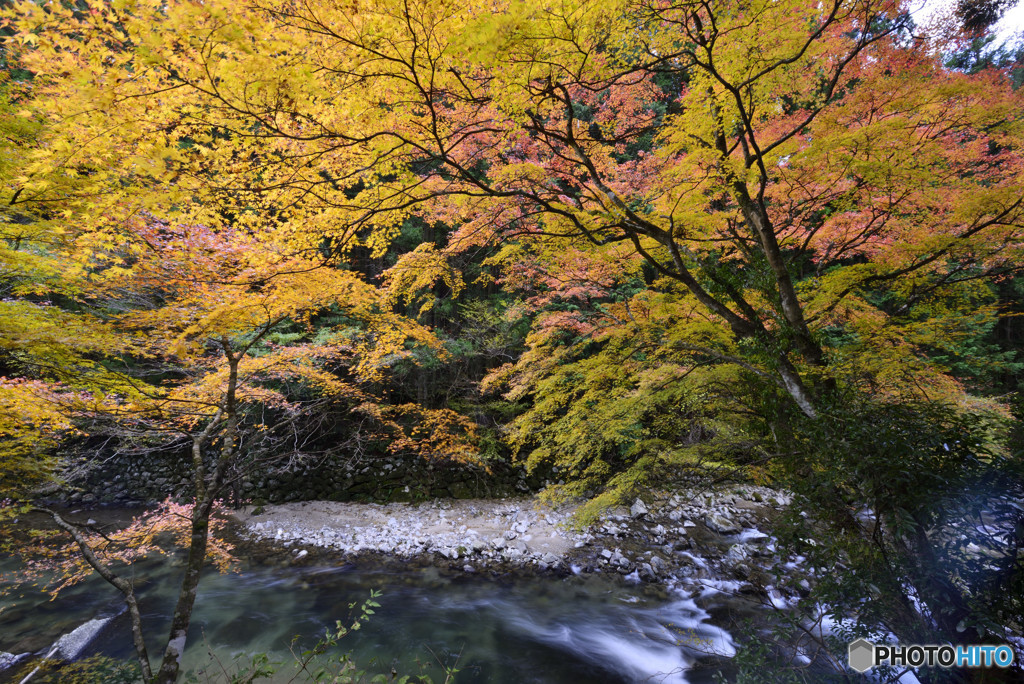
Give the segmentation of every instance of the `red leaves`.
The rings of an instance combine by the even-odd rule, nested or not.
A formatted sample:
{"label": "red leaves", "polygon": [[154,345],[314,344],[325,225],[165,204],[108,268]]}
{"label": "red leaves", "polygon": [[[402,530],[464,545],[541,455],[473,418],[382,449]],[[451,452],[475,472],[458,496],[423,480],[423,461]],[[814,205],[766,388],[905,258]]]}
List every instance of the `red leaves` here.
{"label": "red leaves", "polygon": [[[112,531],[76,522],[84,538],[99,560],[116,572],[121,568],[135,563],[154,554],[167,554],[189,546],[194,508],[193,504],[183,504],[168,500],[134,518],[127,526]],[[55,597],[63,589],[79,582],[94,572],[73,542],[66,542],[62,532],[57,532],[55,537],[44,533],[35,542],[24,544],[20,549],[24,564],[18,580],[42,582],[45,589]],[[222,573],[230,570],[234,561],[232,556],[233,546],[222,537],[227,524],[227,511],[216,501],[209,522],[210,535],[207,557]]]}

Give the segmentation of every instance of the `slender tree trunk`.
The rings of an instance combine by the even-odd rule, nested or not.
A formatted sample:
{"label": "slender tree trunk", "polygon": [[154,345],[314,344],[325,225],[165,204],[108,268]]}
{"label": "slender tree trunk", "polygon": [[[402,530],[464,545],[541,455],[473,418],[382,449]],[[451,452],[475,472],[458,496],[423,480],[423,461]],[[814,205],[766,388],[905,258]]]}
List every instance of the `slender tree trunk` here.
{"label": "slender tree trunk", "polygon": [[144,681],[149,682],[153,679],[147,648],[143,636],[141,624],[141,617],[134,591],[134,586],[128,581],[118,576],[104,563],[97,557],[77,527],[65,520],[57,513],[48,509],[34,509],[50,516],[60,528],[68,532],[75,542],[86,561],[102,578],[121,592],[128,610],[132,631],[133,643]]}
{"label": "slender tree trunk", "polygon": [[[153,684],[175,684],[179,675],[181,660],[187,641],[187,636],[202,570],[205,564],[209,540],[209,525],[216,498],[219,494],[229,465],[234,457],[237,432],[237,407],[236,394],[238,379],[238,364],[244,352],[237,354],[232,351],[226,336],[221,342],[229,368],[224,405],[215,415],[208,426],[193,443],[194,486],[196,493],[196,502],[193,508],[189,550],[181,586],[160,668],[153,680]],[[221,436],[221,447],[213,472],[208,475],[202,457],[202,443],[210,437],[223,419],[224,430]]]}
{"label": "slender tree trunk", "polygon": [[810,418],[815,418],[817,414],[814,398],[797,371],[786,355],[781,355],[777,369],[787,391],[805,415]]}
{"label": "slender tree trunk", "polygon": [[154,684],[174,684],[178,678],[182,656],[184,651],[202,569],[204,568],[209,535],[209,519],[213,506],[207,502],[197,502],[193,510],[189,552],[184,576],[173,616],[169,634],[160,668],[153,680]]}

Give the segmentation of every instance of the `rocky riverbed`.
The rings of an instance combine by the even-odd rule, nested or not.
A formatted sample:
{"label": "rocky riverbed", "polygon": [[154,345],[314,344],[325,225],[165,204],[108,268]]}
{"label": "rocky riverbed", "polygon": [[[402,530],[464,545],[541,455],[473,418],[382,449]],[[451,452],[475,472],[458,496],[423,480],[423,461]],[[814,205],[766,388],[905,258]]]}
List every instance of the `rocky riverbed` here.
{"label": "rocky riverbed", "polygon": [[[343,583],[348,576],[386,583],[390,592],[421,591],[433,602],[437,592],[480,591],[482,586],[499,593],[509,587],[600,586],[602,598],[611,586],[635,613],[630,619],[651,620],[655,630],[660,612],[645,612],[645,600],[683,611],[675,621],[713,640],[718,657],[731,654],[731,640],[708,625],[726,624],[737,616],[757,615],[758,607],[784,607],[805,592],[814,578],[804,571],[800,558],[783,557],[771,535],[774,519],[791,501],[785,493],[755,486],[730,486],[711,489],[683,487],[634,500],[630,506],[609,510],[597,523],[583,530],[572,527],[573,506],[545,507],[532,498],[471,500],[437,499],[419,504],[363,504],[315,501],[243,509],[236,514],[241,556],[270,569],[273,586],[283,577],[296,577],[302,588],[284,601],[337,602],[333,589],[309,600],[309,588],[327,574]],[[56,651],[73,660],[87,647],[96,650],[97,635],[113,615],[105,609],[68,623],[69,627],[31,646],[18,640],[13,655],[0,652],[0,670],[25,665],[24,659]],[[527,624],[525,635],[548,634],[552,642],[562,644],[561,632],[517,609],[520,598],[495,610],[495,618],[506,630]],[[204,579],[205,590],[214,598],[242,581],[245,592],[254,591],[266,580],[261,570],[243,579]],[[608,639],[622,639],[617,621],[602,613]],[[605,647],[579,647],[587,662],[600,661]],[[619,648],[625,663],[636,656],[637,643]],[[580,634],[592,635],[594,618],[579,619]],[[503,579],[499,583],[465,581],[465,574]],[[232,634],[246,621],[237,624],[221,616]],[[478,595],[470,604],[492,605]],[[682,658],[678,649],[671,649],[674,659]],[[546,578],[570,578],[551,584]],[[103,510],[89,512],[101,519]]]}
{"label": "rocky riverbed", "polygon": [[770,532],[771,519],[790,502],[786,493],[757,486],[734,486],[711,489],[684,489],[634,501],[631,506],[609,510],[598,523],[582,530],[571,527],[572,506],[544,507],[534,499],[466,500],[440,500],[419,504],[362,504],[316,501],[244,509],[236,515],[251,537],[291,548],[293,561],[300,564],[312,549],[328,549],[349,556],[384,555],[466,572],[493,572],[616,573],[631,581],[655,583],[690,592],[727,591],[759,595],[780,606],[808,586],[798,573],[776,574],[779,567],[795,568],[801,559],[780,559]]}

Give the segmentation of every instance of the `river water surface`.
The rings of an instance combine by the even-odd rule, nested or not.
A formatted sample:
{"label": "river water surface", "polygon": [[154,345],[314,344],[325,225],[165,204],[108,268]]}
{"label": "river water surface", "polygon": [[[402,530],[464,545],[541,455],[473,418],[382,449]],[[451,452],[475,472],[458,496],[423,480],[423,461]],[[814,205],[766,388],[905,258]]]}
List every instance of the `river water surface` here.
{"label": "river water surface", "polygon": [[[349,604],[360,604],[376,589],[380,606],[364,627],[343,639],[339,652],[348,652],[366,671],[419,674],[424,666],[437,683],[445,679],[438,663],[457,668],[456,683],[711,682],[714,672],[728,669],[734,646],[728,630],[744,607],[721,593],[691,599],[659,587],[625,582],[617,575],[497,579],[474,574],[456,574],[434,568],[324,559],[301,567],[290,565],[291,552],[283,551],[260,560],[242,559],[239,573],[209,573],[201,582],[186,657],[185,669],[210,670],[211,650],[228,670],[235,655],[268,652],[273,660],[288,663],[294,637],[296,651],[309,646],[330,626],[355,614]],[[12,653],[37,652],[48,648],[58,637],[90,619],[117,614],[122,606],[114,589],[95,576],[53,599],[28,586],[0,600],[0,650]],[[163,637],[176,596],[181,564],[165,557],[139,565],[136,579],[148,634]],[[123,615],[110,622],[88,652],[133,659],[127,621]],[[8,558],[2,564],[9,570],[18,561]]]}

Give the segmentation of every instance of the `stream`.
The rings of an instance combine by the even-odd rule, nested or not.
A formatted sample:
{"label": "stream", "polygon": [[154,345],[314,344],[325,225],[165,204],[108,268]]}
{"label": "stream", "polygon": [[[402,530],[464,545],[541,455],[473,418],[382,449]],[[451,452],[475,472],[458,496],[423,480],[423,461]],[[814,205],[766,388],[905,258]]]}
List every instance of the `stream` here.
{"label": "stream", "polygon": [[[183,669],[199,671],[211,665],[210,652],[229,669],[234,655],[267,652],[273,661],[290,662],[289,646],[298,634],[297,651],[310,646],[332,625],[353,615],[350,604],[360,604],[376,589],[380,606],[363,628],[345,637],[337,652],[348,652],[366,672],[429,673],[437,683],[445,680],[439,663],[458,669],[455,682],[524,683],[634,682],[707,683],[719,669],[728,674],[734,647],[728,628],[750,611],[742,602],[711,590],[692,598],[655,586],[625,582],[617,575],[602,573],[559,578],[554,576],[497,579],[477,574],[458,574],[427,567],[365,561],[346,563],[326,558],[302,567],[291,566],[288,551],[241,558],[239,573],[219,574],[212,570],[201,582]],[[17,653],[46,651],[58,638],[93,618],[115,616],[82,653],[133,659],[128,623],[115,590],[97,577],[91,577],[53,600],[33,587],[23,586],[0,600],[0,652]],[[177,593],[179,561],[157,557],[137,567],[137,585],[146,630],[163,637]],[[0,560],[0,571],[16,568],[17,559]],[[0,672],[0,681],[9,681],[12,671]]]}

